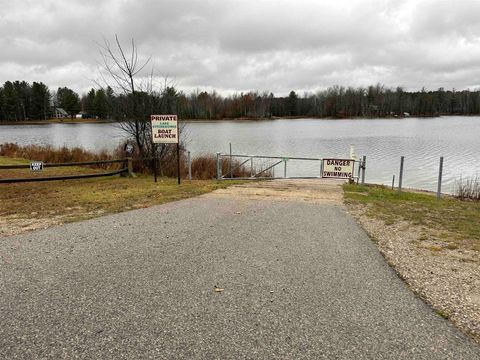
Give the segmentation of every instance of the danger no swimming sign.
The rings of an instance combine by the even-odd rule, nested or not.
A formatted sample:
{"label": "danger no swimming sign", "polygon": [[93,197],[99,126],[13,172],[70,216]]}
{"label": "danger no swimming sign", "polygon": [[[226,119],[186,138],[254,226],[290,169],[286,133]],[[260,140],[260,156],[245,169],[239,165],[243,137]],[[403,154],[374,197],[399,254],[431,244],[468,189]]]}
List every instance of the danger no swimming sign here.
{"label": "danger no swimming sign", "polygon": [[353,178],[354,172],[354,165],[355,161],[351,159],[323,159],[322,176],[324,178],[333,178],[348,179]]}

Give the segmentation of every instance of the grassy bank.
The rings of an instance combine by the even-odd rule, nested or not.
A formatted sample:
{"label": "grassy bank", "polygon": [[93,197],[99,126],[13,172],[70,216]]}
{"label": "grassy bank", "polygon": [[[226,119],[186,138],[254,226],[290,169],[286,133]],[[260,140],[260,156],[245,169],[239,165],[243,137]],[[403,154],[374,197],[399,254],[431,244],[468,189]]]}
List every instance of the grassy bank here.
{"label": "grassy bank", "polygon": [[422,233],[419,238],[420,242],[426,240],[432,241],[436,244],[430,246],[431,250],[438,251],[461,248],[471,250],[480,251],[480,201],[462,201],[448,196],[438,201],[433,194],[412,192],[399,192],[395,190],[391,190],[381,186],[363,186],[344,184],[346,202],[366,206],[368,216],[381,220],[387,225],[392,225],[403,220],[421,228]]}
{"label": "grassy bank", "polygon": [[4,184],[0,195],[0,216],[32,217],[30,216],[43,217],[61,215],[67,220],[72,220],[91,217],[95,213],[111,213],[154,205],[186,198],[202,194],[223,187],[229,184],[212,181],[201,181],[183,182],[179,187],[175,179],[161,178],[156,184],[151,177],[142,176],[135,178],[124,178],[120,177],[89,179],[84,179],[38,183]]}
{"label": "grassy bank", "polygon": [[[56,224],[92,218],[105,214],[113,213],[165,203],[195,196],[229,186],[231,182],[219,182],[212,180],[195,180],[191,182],[183,181],[181,185],[177,185],[176,179],[162,178],[155,184],[151,176],[141,175],[135,178],[129,178],[117,176],[106,178],[84,179],[35,183],[0,184],[0,235],[19,233],[27,230],[47,227]],[[8,164],[29,162],[22,159],[0,157],[0,164]],[[99,171],[94,169],[80,168],[68,168],[68,171],[73,173]],[[43,173],[44,176],[54,175]]]}

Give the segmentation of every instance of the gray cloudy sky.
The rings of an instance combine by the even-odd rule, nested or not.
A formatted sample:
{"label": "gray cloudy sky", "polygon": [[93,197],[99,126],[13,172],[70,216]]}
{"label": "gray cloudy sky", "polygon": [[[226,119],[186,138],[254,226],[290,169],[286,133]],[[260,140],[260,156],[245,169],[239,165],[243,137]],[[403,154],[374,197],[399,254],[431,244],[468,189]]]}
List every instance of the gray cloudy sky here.
{"label": "gray cloudy sky", "polygon": [[365,86],[379,82],[392,87],[399,85],[409,89],[446,87],[459,89],[480,87],[480,0],[405,0],[333,0],[329,1],[313,0],[170,0],[0,0],[0,83],[10,80],[42,81],[53,89],[59,86],[68,86],[80,92],[95,86],[93,80],[98,78],[97,64],[101,59],[96,43],[105,38],[112,40],[116,33],[126,45],[132,37],[136,40],[140,55],[151,56],[157,75],[173,78],[177,87],[187,92],[193,89],[215,89],[225,95],[234,91],[267,90],[280,95],[292,90],[313,91],[333,85]]}

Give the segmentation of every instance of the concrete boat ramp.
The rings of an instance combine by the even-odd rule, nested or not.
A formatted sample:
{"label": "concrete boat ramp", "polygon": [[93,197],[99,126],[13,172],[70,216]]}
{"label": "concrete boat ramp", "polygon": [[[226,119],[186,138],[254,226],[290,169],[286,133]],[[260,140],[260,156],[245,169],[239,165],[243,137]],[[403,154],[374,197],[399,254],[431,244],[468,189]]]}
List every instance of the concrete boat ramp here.
{"label": "concrete boat ramp", "polygon": [[0,239],[0,359],[49,359],[326,359],[480,359],[480,348],[460,333],[413,294],[389,267],[365,233],[346,212],[342,204],[342,191],[337,183],[314,181],[276,181],[237,186],[195,198]]}

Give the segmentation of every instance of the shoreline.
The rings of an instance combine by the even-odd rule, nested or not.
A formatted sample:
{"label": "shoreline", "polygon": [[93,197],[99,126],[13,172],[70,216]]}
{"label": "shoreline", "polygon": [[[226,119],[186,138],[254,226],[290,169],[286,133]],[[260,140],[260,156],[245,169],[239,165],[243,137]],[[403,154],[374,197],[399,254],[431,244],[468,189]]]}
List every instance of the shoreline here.
{"label": "shoreline", "polygon": [[[223,121],[236,122],[259,122],[279,120],[327,120],[331,121],[354,120],[383,120],[418,119],[435,119],[445,117],[477,117],[480,115],[459,115],[439,114],[441,115],[425,116],[395,116],[373,117],[326,117],[304,116],[296,116],[274,117],[263,118],[247,117],[233,118],[211,119],[179,119],[179,122],[186,123],[198,123],[202,122],[206,123],[225,122]],[[122,122],[111,119],[49,119],[47,120],[8,121],[0,122],[0,126],[4,125],[8,126],[17,125],[40,125],[63,124],[95,124],[118,123]]]}
{"label": "shoreline", "polygon": [[36,120],[14,121],[10,121],[0,122],[0,126],[5,125],[39,125],[62,124],[90,124],[117,123],[118,121],[107,119],[49,119],[47,120]]}
{"label": "shoreline", "polygon": [[[181,122],[210,122],[230,121],[241,122],[271,121],[278,120],[331,120],[335,121],[350,120],[376,120],[380,119],[385,120],[392,120],[413,118],[417,118],[421,119],[426,118],[439,118],[443,116],[451,116],[449,115],[436,115],[432,116],[394,116],[372,117],[329,117],[307,116],[287,116],[277,117],[275,116],[262,118],[248,117],[233,118],[211,119],[180,119]],[[472,115],[457,115],[460,116],[464,116],[468,117]],[[456,115],[450,115],[453,116],[458,116]]]}

